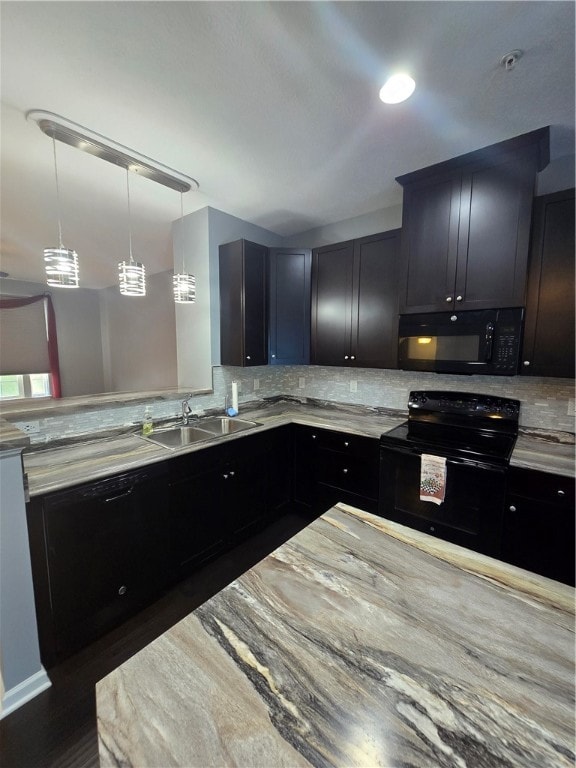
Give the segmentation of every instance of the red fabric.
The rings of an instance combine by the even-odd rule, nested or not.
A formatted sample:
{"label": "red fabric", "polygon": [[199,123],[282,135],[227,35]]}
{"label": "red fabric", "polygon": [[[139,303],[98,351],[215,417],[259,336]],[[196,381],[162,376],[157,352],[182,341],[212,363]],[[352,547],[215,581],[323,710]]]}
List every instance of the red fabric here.
{"label": "red fabric", "polygon": [[37,296],[16,298],[0,298],[0,309],[18,308],[43,300],[46,302],[48,346],[48,352],[50,364],[51,392],[53,398],[61,398],[61,387],[57,338],[56,319],[50,294],[46,293]]}

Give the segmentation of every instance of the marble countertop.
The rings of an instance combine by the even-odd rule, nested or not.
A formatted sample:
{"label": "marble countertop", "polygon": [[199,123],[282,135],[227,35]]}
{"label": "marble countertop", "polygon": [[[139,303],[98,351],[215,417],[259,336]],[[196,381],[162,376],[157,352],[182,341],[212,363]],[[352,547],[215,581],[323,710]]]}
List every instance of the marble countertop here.
{"label": "marble countertop", "polygon": [[[169,450],[141,438],[133,428],[124,432],[107,436],[93,435],[86,439],[77,439],[61,446],[32,446],[24,452],[24,467],[28,477],[30,495],[35,496],[169,459],[175,455],[201,450],[216,442],[198,443],[175,450]],[[288,423],[296,423],[327,428],[375,438],[406,420],[405,414],[382,409],[331,404],[304,404],[280,401],[263,403],[241,411],[240,417],[258,421],[260,425],[250,431],[217,438],[218,443],[227,440],[242,439],[243,435],[265,430]],[[564,432],[560,435],[531,432],[519,438],[510,464],[575,477],[574,444]]]}
{"label": "marble countertop", "polygon": [[335,506],[96,685],[100,767],[167,768],[318,766],[410,768],[566,768],[574,766],[574,589],[343,505]]}

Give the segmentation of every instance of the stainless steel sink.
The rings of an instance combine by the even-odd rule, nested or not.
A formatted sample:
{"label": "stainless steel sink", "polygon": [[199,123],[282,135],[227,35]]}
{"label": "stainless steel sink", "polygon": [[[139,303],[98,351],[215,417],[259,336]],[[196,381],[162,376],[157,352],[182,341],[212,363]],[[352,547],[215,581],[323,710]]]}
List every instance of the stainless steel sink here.
{"label": "stainless steel sink", "polygon": [[183,425],[181,424],[170,428],[157,430],[148,436],[139,435],[141,438],[169,449],[175,449],[200,442],[213,440],[220,436],[231,434],[258,426],[259,422],[226,417],[209,417],[193,424]]}
{"label": "stainless steel sink", "polygon": [[200,442],[214,439],[215,435],[213,431],[204,430],[192,425],[182,425],[163,430],[157,430],[147,437],[141,436],[144,440],[149,441],[170,449],[174,449]]}
{"label": "stainless steel sink", "polygon": [[199,422],[201,429],[210,431],[213,435],[225,435],[235,433],[244,430],[252,428],[256,426],[260,426],[258,422],[226,417],[211,417],[203,419]]}

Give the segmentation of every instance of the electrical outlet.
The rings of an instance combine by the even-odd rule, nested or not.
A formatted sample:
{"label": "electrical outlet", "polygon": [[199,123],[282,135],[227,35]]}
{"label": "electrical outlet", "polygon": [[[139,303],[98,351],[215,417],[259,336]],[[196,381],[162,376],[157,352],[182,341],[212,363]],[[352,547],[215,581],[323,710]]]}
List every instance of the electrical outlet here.
{"label": "electrical outlet", "polygon": [[575,406],[576,400],[573,398],[569,398],[568,402],[568,406],[567,415],[570,416],[574,417],[576,415]]}
{"label": "electrical outlet", "polygon": [[350,392],[355,393],[353,392],[357,392],[357,381],[355,380],[351,380],[350,383]]}
{"label": "electrical outlet", "polygon": [[40,430],[40,421],[30,421],[32,422],[21,423],[17,425],[19,429],[27,434],[37,434]]}
{"label": "electrical outlet", "polygon": [[260,383],[259,379],[255,378],[253,381],[253,387],[254,391],[258,390],[260,387]]}
{"label": "electrical outlet", "polygon": [[305,377],[299,377],[298,384],[299,388],[305,388]]}

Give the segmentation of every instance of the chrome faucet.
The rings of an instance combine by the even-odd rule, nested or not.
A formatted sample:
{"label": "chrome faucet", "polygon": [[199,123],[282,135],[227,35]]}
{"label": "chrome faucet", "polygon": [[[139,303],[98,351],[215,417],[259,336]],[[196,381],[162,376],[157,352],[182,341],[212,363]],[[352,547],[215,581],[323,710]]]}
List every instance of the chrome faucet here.
{"label": "chrome faucet", "polygon": [[188,425],[190,416],[192,410],[189,404],[189,401],[193,394],[188,394],[182,402],[182,420],[184,425]]}

